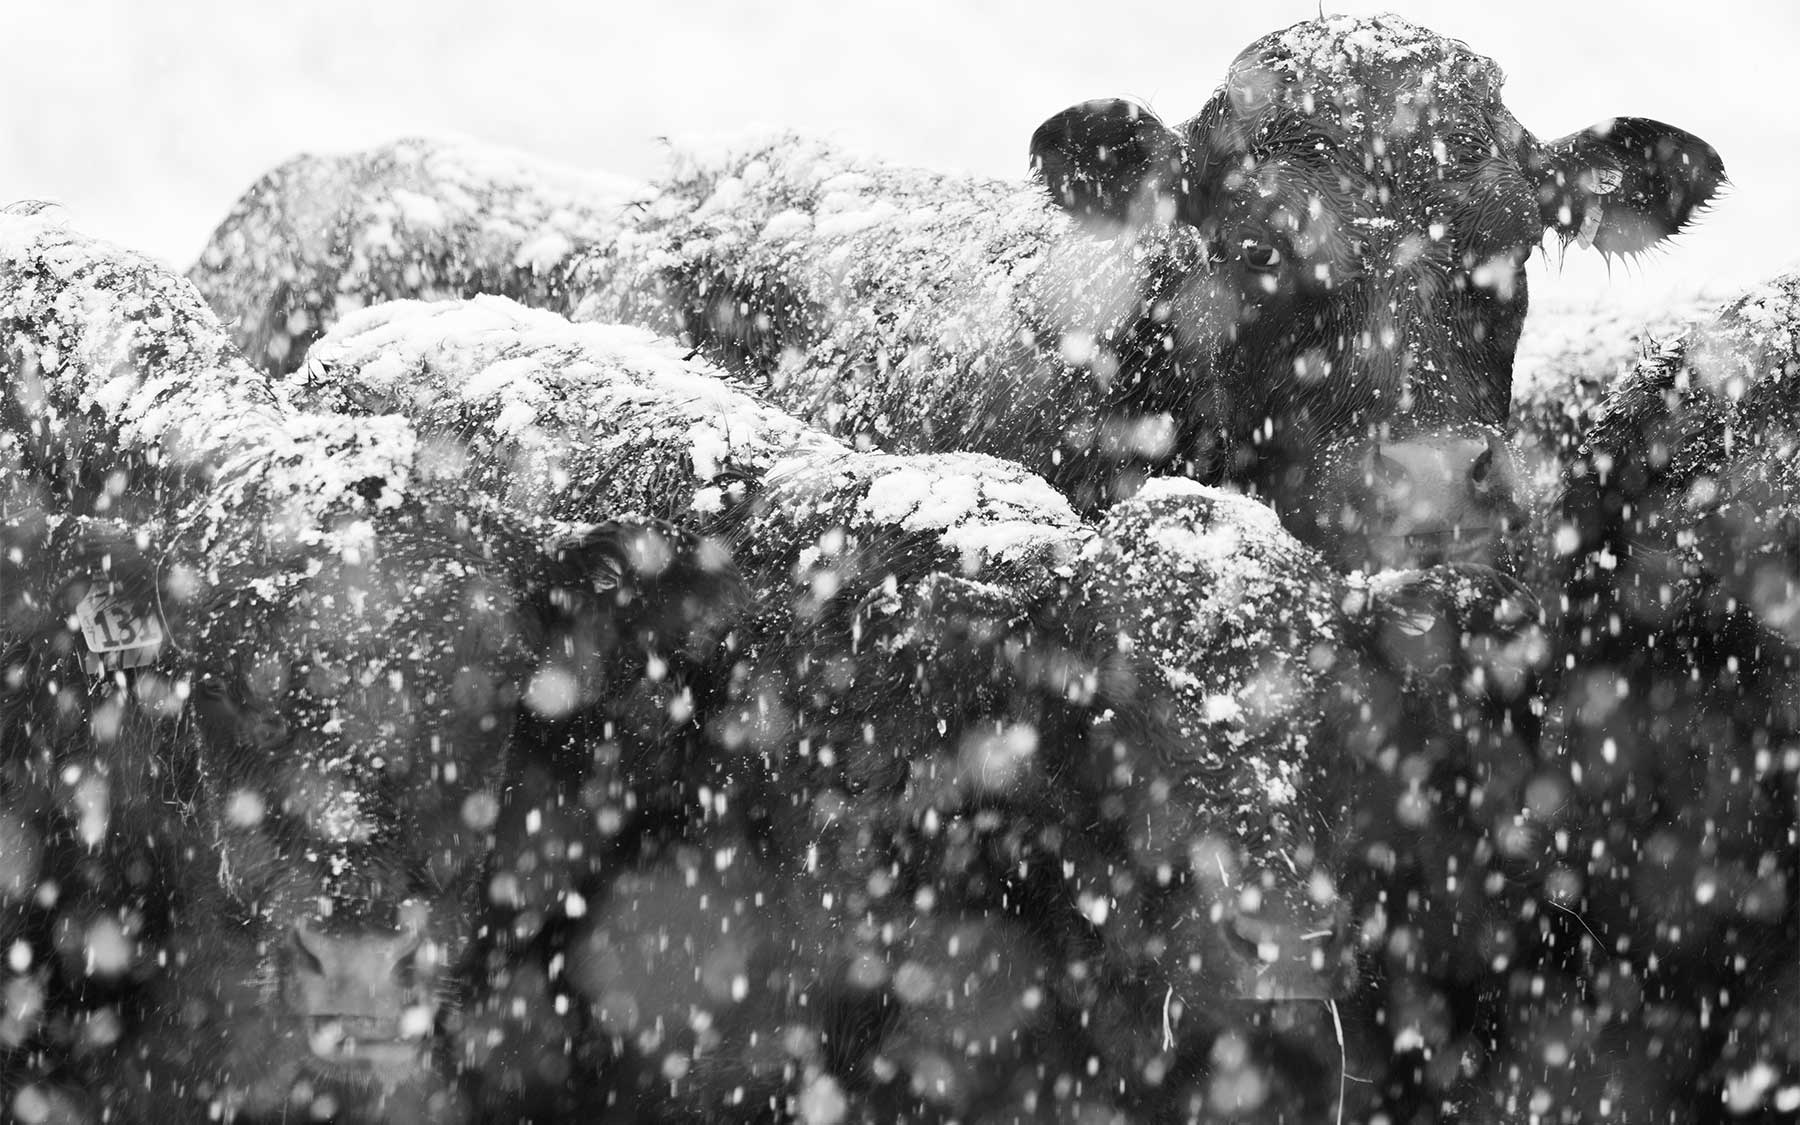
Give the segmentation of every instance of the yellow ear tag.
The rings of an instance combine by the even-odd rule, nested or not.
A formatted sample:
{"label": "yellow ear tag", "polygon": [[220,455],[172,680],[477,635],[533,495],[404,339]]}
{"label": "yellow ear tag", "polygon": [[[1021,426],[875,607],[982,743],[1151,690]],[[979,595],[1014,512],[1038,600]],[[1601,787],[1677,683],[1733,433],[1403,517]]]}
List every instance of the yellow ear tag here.
{"label": "yellow ear tag", "polygon": [[1603,209],[1598,199],[1590,201],[1584,216],[1583,222],[1577,240],[1581,248],[1588,249],[1592,247],[1603,218]]}
{"label": "yellow ear tag", "polygon": [[164,632],[155,610],[131,600],[112,583],[95,583],[76,606],[76,613],[90,654],[86,661],[90,673],[135,668],[151,663],[159,653],[164,639]]}

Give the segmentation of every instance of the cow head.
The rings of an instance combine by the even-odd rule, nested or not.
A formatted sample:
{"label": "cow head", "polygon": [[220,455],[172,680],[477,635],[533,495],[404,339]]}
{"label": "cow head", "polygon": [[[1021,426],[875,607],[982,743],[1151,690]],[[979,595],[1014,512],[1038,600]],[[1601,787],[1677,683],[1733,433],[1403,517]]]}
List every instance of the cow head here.
{"label": "cow head", "polygon": [[[656,525],[602,525],[544,551],[529,530],[428,491],[395,509],[352,523],[333,552],[308,551],[251,582],[226,581],[204,608],[194,702],[205,797],[219,837],[220,874],[237,900],[266,922],[285,1016],[301,1023],[314,1071],[359,1072],[385,1086],[397,1085],[428,1059],[446,982],[473,938],[508,770],[538,747],[521,745],[516,718],[529,710],[541,745],[546,726],[616,719],[645,681],[678,682],[731,602],[724,553],[699,552],[692,538]],[[685,723],[665,715],[668,732],[678,739]]]}
{"label": "cow head", "polygon": [[[1143,306],[1159,329],[1151,341],[1131,340],[1146,356],[1175,358],[1185,399],[1175,410],[1190,455],[1269,496],[1296,535],[1339,550],[1341,561],[1362,565],[1355,551],[1393,530],[1363,527],[1369,513],[1402,494],[1440,493],[1474,539],[1498,531],[1494,505],[1481,501],[1503,447],[1470,437],[1470,428],[1498,432],[1508,413],[1513,358],[1526,310],[1525,261],[1547,232],[1609,255],[1641,253],[1682,227],[1725,180],[1719,156],[1700,138],[1646,118],[1616,118],[1555,142],[1541,142],[1516,122],[1501,100],[1502,71],[1461,43],[1385,16],[1310,20],[1258,40],[1236,58],[1225,83],[1195,118],[1172,130],[1133,102],[1111,100],[1082,103],[1044,122],[1032,139],[1032,161],[1056,201],[1089,230],[1173,229],[1186,235],[1187,253],[1170,254]],[[1328,472],[1319,455],[1347,444],[1358,451]]]}
{"label": "cow head", "polygon": [[1119,651],[1111,663],[1136,666],[1131,700],[1113,703],[1111,760],[1120,790],[1121,822],[1140,881],[1150,889],[1138,954],[1158,966],[1147,974],[1178,994],[1264,999],[1329,998],[1355,975],[1344,938],[1346,907],[1336,888],[1355,846],[1341,827],[1356,781],[1357,762],[1344,750],[1335,715],[1347,701],[1337,682],[1355,665],[1341,618],[1342,588],[1321,558],[1286,535],[1268,509],[1244,497],[1179,481],[1159,481],[1112,509],[1083,560],[1089,571],[1085,598]]}
{"label": "cow head", "polygon": [[220,877],[236,902],[264,923],[280,998],[322,1067],[361,1071],[388,1084],[423,1061],[435,1027],[439,988],[471,935],[485,845],[505,770],[511,723],[534,657],[527,543],[503,540],[489,521],[470,521],[451,505],[438,503],[343,520],[335,550],[302,550],[246,576],[227,573],[199,607],[192,699],[206,816],[216,827]]}

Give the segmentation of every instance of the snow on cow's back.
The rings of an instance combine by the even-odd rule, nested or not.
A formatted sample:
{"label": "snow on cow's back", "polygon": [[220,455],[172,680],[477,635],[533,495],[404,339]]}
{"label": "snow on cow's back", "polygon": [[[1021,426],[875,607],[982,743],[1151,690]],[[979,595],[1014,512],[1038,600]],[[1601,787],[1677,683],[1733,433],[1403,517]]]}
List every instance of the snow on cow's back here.
{"label": "snow on cow's back", "polygon": [[64,430],[91,422],[106,432],[109,446],[125,457],[145,456],[153,447],[168,468],[211,463],[265,436],[278,423],[280,407],[265,378],[246,364],[193,287],[145,257],[73,231],[45,211],[30,215],[0,212],[0,315],[7,393],[29,421],[35,443],[56,443]]}
{"label": "snow on cow's back", "polygon": [[1316,553],[1288,534],[1271,508],[1242,494],[1174,478],[1160,478],[1109,512],[1081,556],[1088,599],[1114,613],[1122,643],[1160,670],[1180,708],[1179,732],[1219,759],[1191,764],[1196,770],[1249,767],[1267,792],[1294,792],[1306,763],[1309,737],[1331,667],[1346,653],[1340,583]]}
{"label": "snow on cow's back", "polygon": [[[111,516],[150,525],[181,526],[206,550],[225,547],[217,562],[253,564],[272,543],[316,544],[327,533],[328,513],[346,502],[393,505],[410,484],[415,446],[411,429],[402,419],[297,413],[261,372],[247,364],[193,286],[151,259],[72,230],[42,215],[0,214],[0,369],[14,410],[4,426],[5,460],[29,471],[14,474],[13,485],[60,493],[62,514]],[[269,519],[246,521],[244,503],[253,499]]]}
{"label": "snow on cow's back", "polygon": [[430,436],[422,463],[428,475],[471,475],[516,510],[553,520],[589,520],[628,511],[690,522],[721,510],[735,482],[758,479],[778,460],[798,455],[848,456],[848,448],[767,403],[708,363],[642,328],[580,324],[494,296],[464,302],[393,302],[350,315],[314,347],[306,366],[286,383],[298,401],[318,409],[376,414],[389,410],[405,411]]}
{"label": "snow on cow's back", "polygon": [[[1020,250],[1036,249],[1031,239],[1059,226],[1059,218],[1044,204],[1041,192],[1022,182],[968,177],[897,166],[823,140],[781,131],[758,131],[734,135],[681,137],[671,149],[668,170],[657,185],[659,191],[644,213],[655,223],[685,216],[716,221],[715,244],[766,242],[772,246],[808,230],[828,237],[848,235],[893,219],[902,230],[885,235],[918,254],[932,249],[931,236],[972,220],[985,220],[976,231],[1018,244]],[[790,206],[770,219],[739,205],[745,200],[786,201]],[[940,252],[975,253],[958,247],[936,247]]]}
{"label": "snow on cow's back", "polygon": [[870,560],[923,550],[931,565],[980,582],[1001,584],[1020,597],[1043,593],[1068,577],[1076,556],[1093,533],[1062,495],[1042,479],[1016,464],[983,454],[901,455],[865,452],[830,458],[803,455],[773,466],[758,502],[737,535],[739,557],[748,565],[785,560],[799,547],[796,574],[834,574],[850,557],[860,556],[859,568],[882,573]]}
{"label": "snow on cow's back", "polygon": [[1645,357],[1600,404],[1570,475],[1564,513],[1581,539],[1570,561],[1606,571],[1607,584],[1624,588],[1626,572],[1646,588],[1662,590],[1659,608],[1706,609],[1715,623],[1748,608],[1760,626],[1789,643],[1800,637],[1800,547],[1800,315],[1800,275],[1787,274],[1760,285],[1727,304],[1717,317]]}
{"label": "snow on cow's back", "polygon": [[1640,360],[1714,316],[1738,290],[1713,283],[1700,283],[1645,304],[1622,304],[1601,298],[1571,299],[1565,296],[1534,296],[1515,359],[1510,423],[1539,477],[1553,484],[1574,458],[1598,406],[1610,391],[1625,381]]}
{"label": "snow on cow's back", "polygon": [[499,298],[483,297],[464,302],[396,302],[351,315],[316,345],[304,370],[286,384],[298,401],[321,410],[405,412],[426,436],[421,470],[429,475],[470,473],[505,494],[513,507],[556,520],[586,520],[628,509],[692,525],[727,524],[743,561],[785,576],[791,567],[831,566],[830,557],[878,542],[925,550],[937,563],[982,579],[1018,579],[1039,587],[1070,561],[1088,533],[1067,500],[1041,478],[1012,462],[979,454],[895,455],[853,449],[769,403],[725,372],[642,328],[576,323]]}
{"label": "snow on cow's back", "polygon": [[1714,321],[1699,328],[1689,357],[1700,385],[1713,395],[1748,404],[1759,396],[1780,395],[1784,386],[1789,393],[1800,374],[1800,273],[1787,273],[1754,288],[1731,301]]}
{"label": "snow on cow's back", "polygon": [[309,344],[342,315],[366,305],[397,298],[461,297],[477,292],[506,294],[540,305],[556,305],[558,266],[578,250],[610,240],[645,193],[642,185],[628,178],[567,168],[481,143],[443,138],[409,138],[357,153],[299,156],[271,172],[250,189],[213,235],[188,275],[232,328],[250,361],[278,373],[299,365]]}
{"label": "snow on cow's back", "polygon": [[1046,204],[1042,192],[1023,182],[978,179],[894,166],[817,139],[784,133],[759,133],[727,138],[686,138],[671,151],[670,168],[641,217],[611,246],[577,264],[575,319],[621,319],[626,311],[665,318],[664,327],[679,327],[679,309],[658,309],[657,274],[665,270],[695,270],[726,253],[750,263],[822,256],[827,267],[807,276],[812,285],[793,299],[851,319],[896,306],[877,297],[911,293],[918,297],[983,274],[999,300],[1006,297],[1013,265],[1035,262],[1048,233],[1067,226]]}
{"label": "snow on cow's back", "polygon": [[1728,302],[1717,316],[1690,329],[1683,338],[1665,341],[1624,377],[1595,411],[1583,454],[1628,457],[1654,433],[1664,444],[1655,468],[1668,470],[1671,482],[1662,487],[1688,490],[1678,498],[1692,519],[1731,499],[1734,482],[1754,461],[1767,461],[1766,469],[1777,474],[1791,471],[1800,385],[1800,274],[1784,274]]}

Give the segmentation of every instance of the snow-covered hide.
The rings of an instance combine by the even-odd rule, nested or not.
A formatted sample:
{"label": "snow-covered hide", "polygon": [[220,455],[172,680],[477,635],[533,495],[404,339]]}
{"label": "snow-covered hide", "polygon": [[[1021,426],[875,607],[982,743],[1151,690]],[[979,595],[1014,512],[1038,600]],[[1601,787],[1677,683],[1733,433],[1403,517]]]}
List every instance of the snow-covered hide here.
{"label": "snow-covered hide", "polygon": [[[12,519],[28,505],[54,504],[58,513],[155,520],[184,497],[150,487],[158,479],[207,483],[224,472],[256,473],[257,453],[276,445],[285,416],[264,376],[246,363],[192,286],[140,257],[93,242],[39,215],[0,213],[0,318],[7,374],[3,446]],[[392,421],[343,428],[344,472],[381,478],[408,455]],[[343,476],[309,470],[308,493],[325,500],[346,485]],[[264,472],[275,472],[272,455],[263,457]],[[292,481],[275,491],[296,491]]]}
{"label": "snow-covered hide", "polygon": [[[1198,783],[1230,792],[1239,808],[1291,802],[1306,783],[1311,718],[1323,710],[1324,687],[1332,667],[1343,659],[1340,596],[1334,583],[1316,567],[1318,558],[1282,530],[1272,511],[1250,499],[1184,481],[1157,481],[1109,514],[1077,564],[1083,574],[1079,592],[1116,631],[1117,645],[1166,680],[1171,734],[1193,750],[1179,762],[1138,767],[1154,777],[1162,765],[1186,774],[1160,788]],[[1160,825],[1142,846],[1159,860],[1186,848],[1195,834],[1188,825]],[[1222,662],[1210,656],[1223,650],[1257,654],[1254,660]],[[1232,818],[1242,825],[1263,820],[1239,812]]]}
{"label": "snow-covered hide", "polygon": [[393,302],[351,314],[312,348],[305,365],[284,384],[298,401],[311,408],[373,415],[402,410],[431,435],[432,458],[522,515],[538,519],[583,520],[605,512],[635,512],[701,526],[743,502],[775,462],[792,457],[817,457],[827,462],[852,455],[847,447],[724,379],[720,369],[645,329],[610,325],[573,325],[558,315],[527,308],[503,298],[480,297],[470,301]]}
{"label": "snow-covered hide", "polygon": [[1609,556],[1595,561],[1617,584],[1626,572],[1640,589],[1633,615],[1650,619],[1697,610],[1714,619],[1746,607],[1758,625],[1791,645],[1800,643],[1800,275],[1784,275],[1733,300],[1713,320],[1659,346],[1601,404],[1571,473],[1569,520],[1582,537],[1580,552]]}
{"label": "snow-covered hide", "polygon": [[[1457,42],[1389,17],[1310,20],[1252,44],[1200,115],[1172,130],[1133,102],[1086,102],[1048,120],[1032,139],[1032,155],[1050,199],[1023,186],[906,170],[794,137],[752,139],[678,155],[651,203],[619,240],[579,261],[571,280],[575,318],[640,320],[684,333],[728,364],[766,381],[775,400],[844,436],[900,451],[977,449],[1020,460],[1088,507],[1128,494],[1147,470],[1255,484],[1298,536],[1356,562],[1356,544],[1334,541],[1341,524],[1359,518],[1315,478],[1319,457],[1346,443],[1366,453],[1405,442],[1456,453],[1446,470],[1458,488],[1481,488],[1480,452],[1448,437],[1463,428],[1505,425],[1514,351],[1525,310],[1523,262],[1548,228],[1614,253],[1642,249],[1679,227],[1716,191],[1723,170],[1704,141],[1656,123],[1625,118],[1542,145],[1506,113],[1498,67]],[[1393,474],[1404,479],[1414,458],[1396,457]]]}
{"label": "snow-covered hide", "polygon": [[[6,765],[65,812],[57,833],[130,859],[108,836],[129,827],[160,860],[135,863],[137,885],[172,867],[205,880],[143,886],[180,904],[155,933],[115,909],[109,921],[71,894],[65,942],[95,941],[102,957],[64,959],[74,984],[95,973],[149,989],[124,1049],[99,1058],[88,1081],[155,1119],[277,1112],[298,1089],[341,1106],[455,1098],[430,1063],[434,1031],[452,968],[472,938],[509,759],[556,754],[592,725],[613,731],[620,761],[681,761],[700,724],[670,707],[735,605],[727,557],[666,525],[601,523],[570,528],[516,512],[439,464],[405,418],[296,411],[237,353],[191,286],[146,260],[31,217],[0,216],[0,324],[8,591],[4,624]],[[113,587],[115,608],[80,623],[84,594]],[[134,653],[91,681],[82,665],[105,648]]]}
{"label": "snow-covered hide", "polygon": [[574,252],[609,241],[642,189],[633,181],[601,174],[579,172],[478,143],[412,138],[352,154],[299,156],[269,173],[245,194],[213,235],[188,275],[232,331],[242,352],[257,366],[277,373],[295,369],[313,340],[347,312],[397,297],[436,299],[490,293],[553,306],[559,301],[559,266]]}
{"label": "snow-covered hide", "polygon": [[847,559],[856,559],[864,580],[881,577],[879,568],[929,568],[1011,589],[1027,600],[1041,595],[1069,573],[1070,562],[1092,533],[1076,516],[1065,498],[1039,477],[1015,463],[980,454],[910,455],[847,452],[831,456],[808,455],[778,462],[762,482],[763,490],[730,532],[745,568],[766,567],[788,572],[801,587],[815,586],[828,597],[836,593]]}
{"label": "snow-covered hide", "polygon": [[1721,306],[1738,295],[1736,289],[1708,282],[1646,306],[1619,306],[1602,297],[1534,301],[1516,356],[1511,419],[1517,443],[1526,450],[1532,468],[1544,477],[1545,486],[1557,485],[1566,466],[1572,462],[1602,400],[1665,341],[1684,335],[1716,316]]}

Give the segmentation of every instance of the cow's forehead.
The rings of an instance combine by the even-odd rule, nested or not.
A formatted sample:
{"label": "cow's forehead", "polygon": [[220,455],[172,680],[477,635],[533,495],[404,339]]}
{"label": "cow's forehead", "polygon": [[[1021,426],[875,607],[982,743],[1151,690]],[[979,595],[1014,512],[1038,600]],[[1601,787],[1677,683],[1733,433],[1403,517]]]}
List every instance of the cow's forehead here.
{"label": "cow's forehead", "polygon": [[485,556],[476,543],[459,541],[456,527],[429,523],[411,526],[376,519],[337,529],[327,550],[305,549],[263,567],[227,575],[203,623],[211,644],[203,646],[203,663],[246,671],[275,662],[359,666],[362,670],[430,675],[473,659],[516,660],[518,596],[509,566],[500,559]]}
{"label": "cow's forehead", "polygon": [[1394,111],[1431,104],[1453,114],[1457,108],[1496,102],[1505,77],[1497,64],[1466,45],[1388,14],[1371,18],[1336,16],[1300,23],[1256,41],[1233,61],[1226,86],[1238,111],[1254,113],[1274,106],[1301,110],[1308,115],[1338,116],[1351,132],[1385,124]]}
{"label": "cow's forehead", "polygon": [[432,671],[448,660],[464,657],[471,642],[485,642],[493,658],[508,650],[515,631],[513,599],[503,576],[475,561],[446,553],[435,557],[413,554],[394,560],[386,558],[347,566],[334,560],[309,579],[268,623],[266,643],[292,655],[323,652],[336,661]]}

